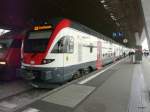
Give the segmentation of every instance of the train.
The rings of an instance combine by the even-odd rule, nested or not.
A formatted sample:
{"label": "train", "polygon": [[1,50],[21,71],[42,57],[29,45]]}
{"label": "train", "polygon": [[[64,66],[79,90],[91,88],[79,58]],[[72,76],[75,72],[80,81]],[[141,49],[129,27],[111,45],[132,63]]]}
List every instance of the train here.
{"label": "train", "polygon": [[22,41],[25,36],[24,35],[21,31],[16,30],[14,31],[10,31],[0,36],[0,80],[2,81],[6,81],[16,79],[18,78],[17,72],[18,71],[16,70],[21,68],[21,49]]}
{"label": "train", "polygon": [[27,36],[23,41],[21,52],[22,52],[22,63],[21,72],[23,78],[29,81],[32,86],[41,88],[50,87],[54,87],[58,85],[62,84],[70,80],[79,78],[87,72],[90,72],[96,69],[101,69],[105,65],[113,62],[123,57],[128,54],[129,48],[123,46],[103,35],[85,26],[78,23],[65,18],[60,19],[53,19],[46,22],[41,23],[33,25],[29,32],[28,32]]}

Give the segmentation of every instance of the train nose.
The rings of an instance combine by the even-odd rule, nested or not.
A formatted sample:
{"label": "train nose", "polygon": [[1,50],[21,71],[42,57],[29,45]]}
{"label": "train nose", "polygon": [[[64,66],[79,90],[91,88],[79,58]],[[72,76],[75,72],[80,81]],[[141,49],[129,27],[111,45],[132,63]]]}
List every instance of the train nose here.
{"label": "train nose", "polygon": [[32,80],[36,78],[33,73],[32,71],[27,71],[23,69],[19,71],[21,72],[20,73],[23,78],[27,80]]}

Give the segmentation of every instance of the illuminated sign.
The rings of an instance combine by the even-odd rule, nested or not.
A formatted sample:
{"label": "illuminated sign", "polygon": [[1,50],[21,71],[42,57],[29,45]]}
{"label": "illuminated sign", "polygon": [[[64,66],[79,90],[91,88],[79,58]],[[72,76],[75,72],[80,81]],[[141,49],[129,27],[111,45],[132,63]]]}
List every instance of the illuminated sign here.
{"label": "illuminated sign", "polygon": [[34,26],[34,29],[35,31],[40,30],[44,30],[51,29],[53,27],[50,25],[44,25],[42,26]]}
{"label": "illuminated sign", "polygon": [[113,31],[112,36],[116,38],[119,37],[123,37],[124,36],[123,32],[114,32]]}

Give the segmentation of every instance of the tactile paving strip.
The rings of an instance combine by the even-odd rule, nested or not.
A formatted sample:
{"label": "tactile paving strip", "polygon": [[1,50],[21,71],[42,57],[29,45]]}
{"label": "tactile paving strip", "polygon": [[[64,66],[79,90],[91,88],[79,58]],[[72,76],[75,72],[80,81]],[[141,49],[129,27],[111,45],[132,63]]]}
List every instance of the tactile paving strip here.
{"label": "tactile paving strip", "polygon": [[44,98],[44,99],[42,100],[47,102],[56,104],[65,106],[73,108],[74,107],[87,97],[95,88],[95,87],[80,85],[73,85],[75,84],[71,85],[53,94],[49,96]]}

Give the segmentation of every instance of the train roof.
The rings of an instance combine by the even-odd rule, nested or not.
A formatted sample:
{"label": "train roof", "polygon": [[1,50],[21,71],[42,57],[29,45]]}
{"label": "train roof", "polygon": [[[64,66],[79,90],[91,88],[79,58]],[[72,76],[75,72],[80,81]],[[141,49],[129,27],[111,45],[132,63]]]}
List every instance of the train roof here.
{"label": "train roof", "polygon": [[114,40],[113,40],[106,36],[100,33],[99,33],[92,29],[86,26],[79,23],[66,18],[60,18],[62,17],[58,18],[53,18],[48,20],[44,20],[36,22],[33,23],[33,26],[37,25],[41,25],[48,24],[52,25],[53,28],[55,28],[58,24],[64,20],[66,20],[70,23],[69,27],[70,27],[83,32],[97,37],[101,39],[106,40],[112,42],[121,46],[125,46],[123,45],[122,45]]}
{"label": "train roof", "polygon": [[77,22],[72,21],[71,24],[72,22],[71,27],[73,28],[81,31],[86,33],[97,37],[104,40],[110,41],[121,46],[125,46],[123,45],[122,45],[114,40],[113,40],[106,36],[100,33],[99,33],[92,29],[87,27],[87,26],[81,24]]}

